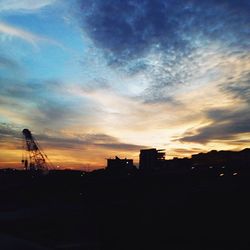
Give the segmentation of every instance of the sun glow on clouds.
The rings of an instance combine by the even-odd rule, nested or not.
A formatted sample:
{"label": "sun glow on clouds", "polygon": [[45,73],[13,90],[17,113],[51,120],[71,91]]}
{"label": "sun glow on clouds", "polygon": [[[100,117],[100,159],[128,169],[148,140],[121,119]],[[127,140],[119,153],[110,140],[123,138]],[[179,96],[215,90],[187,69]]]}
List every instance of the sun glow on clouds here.
{"label": "sun glow on clouds", "polygon": [[[52,47],[57,44],[55,37],[51,38],[40,29],[35,33],[29,31],[30,24],[18,27],[0,21],[0,32],[17,37],[11,53],[7,53],[0,49],[0,97],[0,145],[3,150],[0,156],[3,162],[18,160],[21,152],[9,146],[15,144],[16,132],[27,126],[34,132],[53,162],[70,167],[102,167],[105,163],[105,158],[114,156],[131,157],[138,161],[139,148],[148,147],[166,148],[168,157],[179,156],[189,156],[194,153],[216,149],[240,149],[248,146],[250,141],[250,125],[249,107],[250,103],[249,84],[250,61],[248,25],[250,21],[246,11],[250,5],[245,1],[234,2],[198,1],[147,1],[121,1],[77,0],[71,7],[74,14],[60,17],[60,43],[64,47],[56,52]],[[44,1],[27,7],[28,1],[21,1],[19,5],[14,1],[8,1],[8,9],[0,6],[0,12],[11,17],[11,13],[37,16],[32,27],[38,27],[45,22],[53,26],[47,7],[54,12],[58,7],[59,1]],[[50,67],[46,70],[36,70],[35,66],[41,66],[39,60],[32,60],[33,53],[28,52],[17,60],[15,54],[21,53],[22,48],[17,40],[28,42],[31,46],[45,42],[47,46],[38,51],[39,58],[45,58]],[[64,8],[63,13],[68,13],[69,5],[64,1],[60,1],[60,8]],[[68,43],[70,35],[73,43]],[[50,79],[53,72],[56,77]],[[35,65],[30,64],[31,59]],[[71,32],[69,27],[74,27]]]}

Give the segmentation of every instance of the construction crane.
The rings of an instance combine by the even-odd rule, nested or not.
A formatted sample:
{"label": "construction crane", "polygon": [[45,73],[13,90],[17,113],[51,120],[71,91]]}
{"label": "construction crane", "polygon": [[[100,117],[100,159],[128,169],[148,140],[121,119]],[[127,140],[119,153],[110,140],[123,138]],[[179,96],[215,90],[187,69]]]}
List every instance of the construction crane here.
{"label": "construction crane", "polygon": [[38,147],[38,143],[35,139],[30,130],[26,129],[23,129],[22,133],[24,137],[23,143],[24,155],[23,153],[22,163],[25,169],[28,170],[49,171],[47,170],[53,169],[53,167],[48,158],[46,154],[45,155],[39,146]]}

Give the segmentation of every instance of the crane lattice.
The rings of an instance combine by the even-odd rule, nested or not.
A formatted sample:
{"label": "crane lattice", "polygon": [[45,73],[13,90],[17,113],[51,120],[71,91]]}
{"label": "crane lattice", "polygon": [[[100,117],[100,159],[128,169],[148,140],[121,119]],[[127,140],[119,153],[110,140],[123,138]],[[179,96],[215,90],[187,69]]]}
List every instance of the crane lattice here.
{"label": "crane lattice", "polygon": [[23,156],[22,163],[23,164],[25,169],[28,170],[34,170],[47,171],[52,168],[52,166],[49,162],[47,155],[45,155],[39,147],[37,142],[31,132],[27,129],[23,129],[22,134],[23,132],[24,139],[23,144],[25,155]]}

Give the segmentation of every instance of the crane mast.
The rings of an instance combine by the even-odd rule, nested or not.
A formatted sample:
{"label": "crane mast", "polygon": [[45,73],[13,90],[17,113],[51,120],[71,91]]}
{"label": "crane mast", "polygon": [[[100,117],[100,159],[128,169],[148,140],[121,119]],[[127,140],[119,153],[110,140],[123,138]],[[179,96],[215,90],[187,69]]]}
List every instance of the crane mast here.
{"label": "crane mast", "polygon": [[23,157],[22,162],[26,170],[36,170],[45,171],[49,170],[49,165],[46,161],[47,156],[40,150],[37,142],[30,131],[31,130],[25,129],[24,128],[22,132],[24,137],[24,142],[23,144],[25,152],[25,157]]}

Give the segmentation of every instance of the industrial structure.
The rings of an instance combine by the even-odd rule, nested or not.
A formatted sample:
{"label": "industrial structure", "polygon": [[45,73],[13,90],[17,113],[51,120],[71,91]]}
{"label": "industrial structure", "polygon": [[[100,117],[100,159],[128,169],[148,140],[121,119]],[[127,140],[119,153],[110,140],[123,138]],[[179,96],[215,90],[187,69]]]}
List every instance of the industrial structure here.
{"label": "industrial structure", "polygon": [[23,129],[22,133],[24,137],[23,141],[23,145],[24,153],[22,159],[22,163],[23,165],[25,170],[31,170],[48,171],[48,170],[53,168],[52,164],[50,163],[48,158],[46,154],[44,154],[38,145],[38,143],[35,139],[31,132],[27,129]]}

